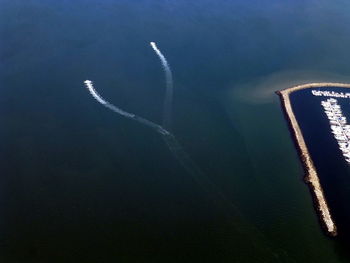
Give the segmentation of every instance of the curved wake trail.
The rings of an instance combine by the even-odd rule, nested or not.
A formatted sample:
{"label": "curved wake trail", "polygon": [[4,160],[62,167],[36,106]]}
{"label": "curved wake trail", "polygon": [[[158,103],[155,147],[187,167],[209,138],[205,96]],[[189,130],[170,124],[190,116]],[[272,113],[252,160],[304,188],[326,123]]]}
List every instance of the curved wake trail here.
{"label": "curved wake trail", "polygon": [[[107,108],[120,115],[138,122],[149,127],[161,135],[171,153],[172,153],[186,171],[193,179],[214,201],[220,201],[215,204],[222,206],[228,214],[234,217],[234,222],[231,222],[236,226],[237,230],[243,234],[256,235],[262,240],[266,240],[262,233],[253,226],[247,224],[239,211],[232,202],[227,199],[223,193],[200,169],[183,148],[172,133],[167,130],[160,125],[138,116],[132,113],[127,112],[113,105],[100,96],[94,88],[92,81],[86,80],[84,83],[86,87],[95,100]],[[289,258],[285,251],[279,252],[276,255]],[[268,247],[266,252],[271,253],[275,253]],[[253,246],[256,247],[255,241],[252,241]]]}
{"label": "curved wake trail", "polygon": [[118,114],[119,114],[127,118],[132,119],[151,128],[162,135],[171,134],[161,126],[148,120],[131,113],[129,113],[115,106],[104,99],[100,96],[94,88],[92,81],[89,80],[85,80],[84,83],[86,87],[92,96],[101,104],[107,108]]}
{"label": "curved wake trail", "polygon": [[115,106],[107,101],[101,96],[98,93],[95,89],[91,80],[85,80],[84,83],[86,87],[95,100],[107,108],[120,115],[138,122],[149,127],[160,134],[171,152],[179,162],[184,169],[188,172],[197,184],[204,190],[214,198],[218,198],[222,201],[232,206],[232,202],[228,201],[224,195],[208,177],[203,174],[203,173],[195,163],[186,152],[180,144],[176,139],[174,135],[160,125],[146,119],[138,116],[132,113],[127,112]]}
{"label": "curved wake trail", "polygon": [[172,102],[173,100],[173,79],[171,70],[169,65],[165,57],[158,48],[155,42],[150,42],[150,44],[153,49],[158,56],[160,60],[163,67],[164,73],[165,71],[166,85],[166,90],[163,108],[163,123],[164,127],[169,128],[171,125]]}
{"label": "curved wake trail", "polygon": [[93,97],[101,104],[107,108],[120,115],[125,117],[136,121],[151,128],[155,131],[162,135],[162,137],[171,152],[184,168],[192,177],[196,183],[202,187],[206,192],[213,194],[219,197],[227,202],[228,200],[224,196],[220,190],[211,182],[209,178],[204,175],[198,167],[192,160],[180,144],[176,139],[174,135],[168,131],[158,124],[152,122],[148,120],[131,113],[129,113],[115,106],[107,101],[101,96],[97,92],[94,88],[92,81],[86,80],[84,82],[88,90]]}

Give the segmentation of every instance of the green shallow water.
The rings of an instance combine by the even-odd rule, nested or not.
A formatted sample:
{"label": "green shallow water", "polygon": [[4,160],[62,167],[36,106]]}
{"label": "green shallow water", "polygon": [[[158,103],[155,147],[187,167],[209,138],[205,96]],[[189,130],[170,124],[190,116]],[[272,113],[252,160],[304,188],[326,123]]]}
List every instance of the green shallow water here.
{"label": "green shallow water", "polygon": [[[346,1],[265,1],[201,1],[193,3],[186,1],[107,1],[0,0],[0,87],[1,154],[0,199],[0,258],[5,262],[283,262],[350,262],[342,245],[324,235],[319,225],[308,188],[303,182],[303,173],[277,97],[273,92],[295,84],[318,81],[348,81],[349,45],[348,13],[350,6]],[[101,95],[117,106],[158,123],[162,121],[162,111],[165,88],[163,72],[158,59],[148,44],[154,40],[168,60],[173,72],[175,91],[173,110],[173,133],[200,170],[218,188],[217,192],[203,188],[175,159],[160,136],[148,128],[105,109],[93,99],[83,86],[83,80],[92,79]]]}

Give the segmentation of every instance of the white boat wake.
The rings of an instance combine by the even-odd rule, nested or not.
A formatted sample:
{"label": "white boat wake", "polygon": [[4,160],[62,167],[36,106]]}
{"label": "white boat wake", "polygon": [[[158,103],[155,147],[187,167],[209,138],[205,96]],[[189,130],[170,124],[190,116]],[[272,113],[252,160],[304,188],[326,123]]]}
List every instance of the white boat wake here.
{"label": "white boat wake", "polygon": [[174,156],[180,163],[185,170],[189,173],[197,184],[204,190],[208,193],[215,199],[218,197],[222,200],[220,201],[229,202],[232,207],[232,204],[226,198],[217,186],[206,176],[203,173],[193,160],[190,157],[183,148],[172,133],[167,130],[160,125],[141,117],[136,115],[132,113],[127,112],[117,107],[104,99],[95,89],[91,80],[85,80],[84,83],[86,87],[95,100],[107,108],[120,115],[129,119],[131,119],[149,127],[161,135],[169,149]]}
{"label": "white boat wake", "polygon": [[[152,129],[161,135],[167,146],[170,151],[189,175],[191,175],[192,179],[218,204],[224,205],[225,211],[228,206],[229,208],[227,212],[237,220],[242,222],[238,226],[239,232],[252,232],[257,234],[264,240],[265,238],[260,231],[253,226],[245,224],[239,211],[233,204],[232,202],[228,200],[221,190],[204,174],[198,166],[191,158],[183,148],[172,133],[168,130],[171,125],[172,106],[173,94],[173,82],[172,73],[166,59],[153,41],[149,43],[158,56],[161,61],[165,73],[166,81],[166,90],[163,108],[163,126],[131,113],[125,111],[119,108],[107,101],[101,96],[98,93],[95,89],[92,81],[88,80],[84,81],[86,87],[95,100],[107,108],[120,115],[129,119],[134,120]],[[286,252],[277,251],[282,254]]]}
{"label": "white boat wake", "polygon": [[127,112],[115,106],[104,99],[100,96],[94,88],[93,83],[91,80],[85,80],[84,82],[91,95],[101,104],[107,108],[118,114],[119,114],[127,118],[132,119],[147,126],[164,135],[167,134],[171,134],[161,126],[148,120],[138,116],[132,113]]}
{"label": "white boat wake", "polygon": [[120,115],[129,119],[131,119],[149,127],[161,135],[165,142],[171,152],[184,168],[192,177],[196,183],[202,187],[205,191],[212,194],[215,193],[214,196],[218,196],[226,202],[228,201],[220,190],[211,181],[199,168],[193,161],[176,139],[174,135],[160,125],[146,119],[138,116],[132,113],[127,112],[115,106],[101,97],[95,89],[91,80],[85,80],[84,83],[86,87],[95,100],[107,108]]}
{"label": "white boat wake", "polygon": [[173,96],[173,79],[171,70],[169,64],[166,59],[165,57],[158,48],[155,42],[150,42],[150,44],[153,49],[158,56],[162,64],[164,72],[165,72],[166,84],[166,89],[164,102],[163,109],[163,123],[164,127],[169,128],[171,125],[172,106]]}

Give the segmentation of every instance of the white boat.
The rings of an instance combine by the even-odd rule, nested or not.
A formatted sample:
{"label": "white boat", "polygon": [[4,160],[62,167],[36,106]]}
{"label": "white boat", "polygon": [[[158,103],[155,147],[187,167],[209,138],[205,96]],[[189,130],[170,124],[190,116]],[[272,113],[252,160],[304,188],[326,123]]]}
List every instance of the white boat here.
{"label": "white boat", "polygon": [[343,153],[343,157],[344,156],[348,158],[350,158],[350,153],[349,152],[347,153]]}

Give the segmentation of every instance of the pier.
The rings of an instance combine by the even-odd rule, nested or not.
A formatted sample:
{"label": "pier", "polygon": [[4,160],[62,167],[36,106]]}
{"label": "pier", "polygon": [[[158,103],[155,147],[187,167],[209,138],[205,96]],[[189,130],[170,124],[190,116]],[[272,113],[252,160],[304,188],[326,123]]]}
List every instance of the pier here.
{"label": "pier", "polygon": [[341,93],[325,91],[318,91],[317,88],[322,88],[329,87],[350,88],[350,84],[338,83],[310,83],[296,86],[282,90],[276,92],[280,97],[283,110],[290,127],[292,135],[295,141],[305,172],[305,182],[309,185],[318,214],[323,226],[328,234],[332,236],[337,236],[337,228],[333,219],[322,188],[318,175],[306,144],[301,130],[293,111],[290,99],[290,94],[293,92],[304,89],[313,89],[311,93],[315,96],[335,97],[346,98],[350,97],[350,93]]}

